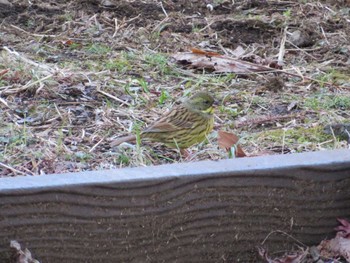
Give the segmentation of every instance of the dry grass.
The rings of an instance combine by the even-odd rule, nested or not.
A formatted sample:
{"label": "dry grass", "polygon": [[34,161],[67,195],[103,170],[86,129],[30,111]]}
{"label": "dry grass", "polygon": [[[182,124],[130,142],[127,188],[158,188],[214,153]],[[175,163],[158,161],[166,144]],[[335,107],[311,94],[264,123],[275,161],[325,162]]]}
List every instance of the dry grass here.
{"label": "dry grass", "polygon": [[[241,143],[246,152],[252,155],[313,151],[349,147],[345,139],[341,140],[335,135],[324,133],[323,128],[328,124],[349,122],[350,103],[349,62],[348,58],[350,27],[344,8],[321,2],[285,4],[272,3],[268,6],[262,5],[253,8],[245,5],[235,6],[226,1],[211,12],[199,5],[190,7],[183,14],[166,2],[150,15],[146,4],[129,4],[130,12],[116,13],[111,10],[86,4],[80,7],[80,11],[71,11],[79,3],[71,2],[65,10],[58,7],[32,13],[24,8],[18,19],[10,15],[1,24],[3,50],[0,55],[0,107],[1,111],[0,144],[0,175],[43,174],[178,162],[228,158],[227,154],[217,146],[215,131],[209,138],[208,142],[192,147],[192,158],[186,161],[175,151],[156,144],[125,144],[115,149],[110,149],[109,142],[119,136],[136,132],[150,123],[180,99],[199,90],[209,90],[221,103],[216,112],[216,130],[232,131],[241,137]],[[219,74],[183,68],[170,59],[172,52],[187,51],[189,47],[198,47],[234,56],[239,45],[245,51],[239,56],[244,60],[266,64],[278,61],[284,64],[283,69],[293,74],[274,73],[238,75],[230,74]],[[297,30],[303,30],[312,43],[305,47],[296,46],[290,37]],[[232,8],[228,16],[221,7]],[[204,12],[204,16],[192,15],[198,11]]]}

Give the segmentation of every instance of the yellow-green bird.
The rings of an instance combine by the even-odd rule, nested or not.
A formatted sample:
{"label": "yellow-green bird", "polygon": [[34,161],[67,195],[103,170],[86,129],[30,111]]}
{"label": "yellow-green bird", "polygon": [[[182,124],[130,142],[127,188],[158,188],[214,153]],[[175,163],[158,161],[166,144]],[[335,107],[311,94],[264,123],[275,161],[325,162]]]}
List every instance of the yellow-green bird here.
{"label": "yellow-green bird", "polygon": [[[214,109],[213,108],[214,100],[212,96],[205,92],[199,92],[179,105],[174,107],[167,113],[154,123],[142,131],[141,131],[140,136],[141,140],[147,140],[155,142],[160,142],[171,148],[178,148],[181,150],[185,149],[197,143],[204,141],[207,135],[213,128],[214,120],[213,113]],[[112,148],[124,142],[136,141],[136,135],[131,135],[115,139],[117,140],[111,143]]]}

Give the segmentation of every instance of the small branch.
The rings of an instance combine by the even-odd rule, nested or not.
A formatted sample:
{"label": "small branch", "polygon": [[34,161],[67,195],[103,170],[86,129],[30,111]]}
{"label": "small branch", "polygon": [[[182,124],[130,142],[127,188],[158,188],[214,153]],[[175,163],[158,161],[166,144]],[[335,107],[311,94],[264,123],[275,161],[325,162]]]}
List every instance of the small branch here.
{"label": "small branch", "polygon": [[1,162],[0,161],[0,166],[4,167],[4,168],[8,169],[14,173],[22,174],[23,175],[27,175],[27,174],[16,169],[12,167]]}
{"label": "small branch", "polygon": [[42,64],[40,64],[32,60],[31,60],[20,54],[16,51],[9,48],[5,46],[1,47],[10,54],[18,58],[24,62],[26,63],[42,69],[48,72],[49,73],[54,73],[55,71],[55,70],[46,65]]}
{"label": "small branch", "polygon": [[327,45],[331,45],[330,44],[328,40],[324,30],[322,26],[320,26],[322,33],[327,44]]}
{"label": "small branch", "polygon": [[2,103],[7,107],[11,109],[6,100],[0,97],[0,102]]}
{"label": "small branch", "polygon": [[246,120],[242,121],[237,121],[234,123],[235,127],[235,128],[239,128],[248,126],[253,125],[259,125],[267,123],[275,122],[295,118],[302,119],[306,117],[302,114],[289,114],[287,115],[274,115],[276,116],[269,115],[251,119]]}
{"label": "small branch", "polygon": [[132,106],[127,102],[122,100],[108,93],[101,90],[100,89],[98,86],[97,91],[98,92],[104,95],[105,95],[105,96],[117,101],[128,106]]}
{"label": "small branch", "polygon": [[23,29],[11,24],[10,26],[16,29],[29,35],[35,36],[38,37],[50,37],[55,38],[58,36],[56,35],[37,34],[28,32]]}
{"label": "small branch", "polygon": [[285,27],[281,41],[280,46],[278,57],[278,59],[277,63],[279,66],[283,66],[284,62],[282,61],[284,60],[285,48],[286,39],[287,31],[288,27]]}
{"label": "small branch", "polygon": [[103,138],[99,140],[89,151],[89,153],[93,152],[95,149],[105,138]]}
{"label": "small branch", "polygon": [[37,84],[37,83],[41,83],[41,82],[50,78],[54,75],[52,74],[49,75],[44,77],[40,79],[33,82],[29,82],[25,85],[21,87],[17,88],[9,89],[7,89],[1,92],[1,94],[8,95],[13,94],[24,91],[33,86]]}
{"label": "small branch", "polygon": [[112,36],[113,39],[116,35],[119,29],[118,23],[118,19],[116,17],[114,20],[115,28],[114,32]]}
{"label": "small branch", "polygon": [[168,15],[166,11],[163,6],[162,1],[160,1],[160,5],[162,10],[166,17],[168,17]]}

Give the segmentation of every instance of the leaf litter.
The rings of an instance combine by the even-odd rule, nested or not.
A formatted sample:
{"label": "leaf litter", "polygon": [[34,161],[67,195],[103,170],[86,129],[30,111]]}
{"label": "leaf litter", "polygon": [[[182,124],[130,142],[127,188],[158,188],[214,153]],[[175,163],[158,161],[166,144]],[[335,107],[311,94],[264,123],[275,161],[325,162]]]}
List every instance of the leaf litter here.
{"label": "leaf litter", "polygon": [[215,160],[228,158],[227,147],[218,147],[222,143],[215,132],[208,136],[208,141],[190,148],[194,153],[191,158],[183,160],[178,152],[158,144],[125,144],[113,150],[108,145],[117,137],[137,132],[182,99],[199,90],[210,91],[221,104],[216,110],[215,130],[236,134],[240,139],[240,147],[249,156],[323,150],[349,147],[346,129],[341,133],[326,127],[345,127],[349,125],[350,94],[348,65],[349,35],[348,10],[340,4],[330,1],[306,3],[270,1],[266,4],[248,1],[219,1],[205,4],[199,1],[195,3],[163,1],[161,5],[152,1],[134,2],[126,1],[93,3],[93,1],[59,3],[37,1],[36,4],[14,2],[1,12],[0,97],[1,116],[0,143],[0,176],[30,175],[70,172],[210,159]]}
{"label": "leaf litter", "polygon": [[[264,262],[271,263],[311,263],[315,262],[320,263],[341,263],[350,262],[350,225],[349,220],[337,218],[340,225],[335,228],[337,232],[335,237],[331,239],[327,240],[323,240],[319,245],[309,247],[301,243],[297,240],[298,245],[296,250],[292,252],[288,252],[283,255],[272,258],[269,254],[267,250],[262,246],[258,247],[258,252],[261,258],[264,259]],[[282,234],[287,234],[285,233],[279,233]]]}

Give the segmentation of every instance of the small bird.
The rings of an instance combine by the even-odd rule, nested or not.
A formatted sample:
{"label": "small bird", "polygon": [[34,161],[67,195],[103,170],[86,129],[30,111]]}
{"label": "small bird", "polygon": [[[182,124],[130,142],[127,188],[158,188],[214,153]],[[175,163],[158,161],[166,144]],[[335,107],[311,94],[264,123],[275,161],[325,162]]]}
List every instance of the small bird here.
{"label": "small bird", "polygon": [[[179,105],[174,107],[167,113],[154,123],[142,131],[141,131],[140,136],[141,140],[147,140],[155,142],[160,142],[171,148],[179,148],[181,151],[197,143],[204,141],[208,133],[213,129],[214,119],[213,113],[214,109],[213,108],[214,100],[212,96],[204,92],[199,92]],[[136,136],[134,135],[127,136],[118,138],[110,144],[113,147],[125,142],[136,141]]]}

